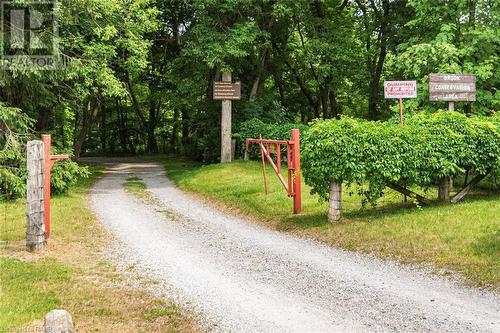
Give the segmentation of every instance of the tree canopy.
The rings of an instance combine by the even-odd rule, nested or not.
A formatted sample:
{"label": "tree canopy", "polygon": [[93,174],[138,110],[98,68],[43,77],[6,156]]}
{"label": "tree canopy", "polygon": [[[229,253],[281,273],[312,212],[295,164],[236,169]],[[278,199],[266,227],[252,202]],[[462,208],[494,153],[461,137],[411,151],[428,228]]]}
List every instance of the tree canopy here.
{"label": "tree canopy", "polygon": [[[373,120],[386,120],[397,112],[395,101],[383,99],[383,81],[411,79],[418,82],[419,97],[405,103],[407,112],[434,112],[445,107],[444,103],[429,103],[427,82],[430,72],[473,73],[477,76],[477,103],[457,103],[456,110],[467,114],[488,115],[498,110],[500,99],[499,87],[500,3],[491,0],[147,0],[63,0],[55,7],[58,30],[56,37],[60,62],[55,71],[20,65],[0,70],[0,101],[2,109],[15,108],[34,121],[22,119],[36,131],[51,133],[55,144],[62,149],[72,149],[75,155],[103,153],[110,154],[126,154],[166,152],[181,152],[203,161],[217,161],[220,149],[220,102],[212,101],[212,81],[220,79],[221,71],[232,71],[234,80],[242,82],[242,100],[233,103],[233,128],[236,132],[242,122],[255,118],[272,123],[308,123],[316,119],[338,118],[342,115]],[[3,46],[10,42],[4,34]]]}

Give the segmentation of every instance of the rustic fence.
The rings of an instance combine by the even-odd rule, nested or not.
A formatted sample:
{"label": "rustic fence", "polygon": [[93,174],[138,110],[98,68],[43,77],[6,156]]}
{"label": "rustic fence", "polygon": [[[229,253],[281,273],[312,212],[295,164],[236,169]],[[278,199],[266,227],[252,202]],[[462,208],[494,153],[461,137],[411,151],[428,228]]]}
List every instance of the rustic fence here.
{"label": "rustic fence", "polygon": [[[11,185],[10,187],[6,176],[1,176],[0,181],[0,246],[5,246],[13,241],[18,240],[24,236],[25,226],[25,220],[17,214],[18,210],[16,207],[19,203],[12,200],[15,196]],[[1,167],[5,173],[18,174],[21,172],[20,168],[12,166],[2,165]]]}

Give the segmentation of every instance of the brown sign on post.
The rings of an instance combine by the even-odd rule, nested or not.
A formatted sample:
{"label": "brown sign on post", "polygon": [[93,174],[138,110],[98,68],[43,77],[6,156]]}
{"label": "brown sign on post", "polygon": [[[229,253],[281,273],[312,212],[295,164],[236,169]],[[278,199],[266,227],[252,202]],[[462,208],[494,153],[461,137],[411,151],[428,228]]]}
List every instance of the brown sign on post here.
{"label": "brown sign on post", "polygon": [[213,81],[213,100],[239,100],[241,97],[241,82],[237,82],[233,83],[225,81]]}
{"label": "brown sign on post", "polygon": [[476,79],[475,75],[466,75],[444,74],[430,74],[429,79],[429,89],[430,101],[446,101],[450,102],[461,101],[476,101]]}

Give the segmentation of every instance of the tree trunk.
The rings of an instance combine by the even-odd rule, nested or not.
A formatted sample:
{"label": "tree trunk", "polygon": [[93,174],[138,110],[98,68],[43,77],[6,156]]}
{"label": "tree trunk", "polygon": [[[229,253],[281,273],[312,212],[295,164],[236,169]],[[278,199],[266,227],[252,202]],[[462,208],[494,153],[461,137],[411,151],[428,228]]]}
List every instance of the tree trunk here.
{"label": "tree trunk", "polygon": [[329,96],[331,111],[331,117],[333,117],[339,119],[340,117],[340,111],[339,113],[336,97],[334,90],[329,92]]}
{"label": "tree trunk", "polygon": [[150,98],[149,117],[147,125],[148,131],[147,147],[148,153],[158,153],[158,146],[156,137],[155,132],[158,122],[159,115],[159,111],[158,107],[154,101],[153,101],[151,95]]}
{"label": "tree trunk", "polygon": [[43,109],[39,110],[37,122],[36,127],[37,131],[43,132],[48,130],[49,126],[50,114],[51,116],[52,110],[50,109]]}
{"label": "tree trunk", "polygon": [[125,115],[118,99],[117,97],[116,101],[116,105],[118,112],[119,132],[120,144],[122,148],[123,152],[128,152],[127,142],[126,121],[126,115]]}
{"label": "tree trunk", "polygon": [[321,99],[322,113],[323,119],[327,119],[329,118],[328,105],[328,95],[327,91],[322,91],[321,94]]}
{"label": "tree trunk", "polygon": [[182,143],[183,147],[186,147],[188,141],[189,133],[188,113],[184,108],[181,112],[182,122]]}
{"label": "tree trunk", "polygon": [[441,201],[449,201],[450,199],[450,194],[449,196],[450,190],[450,177],[444,177],[440,179],[439,186],[438,199]]}
{"label": "tree trunk", "polygon": [[170,137],[170,143],[171,149],[175,152],[177,151],[178,141],[178,133],[179,113],[178,108],[174,109],[173,122],[172,131]]}
{"label": "tree trunk", "polygon": [[255,101],[259,88],[261,84],[261,78],[265,69],[265,65],[268,53],[268,48],[265,48],[262,52],[260,58],[259,64],[256,76],[250,93],[249,100],[251,102]]}
{"label": "tree trunk", "polygon": [[370,120],[376,120],[379,118],[378,107],[379,96],[380,84],[381,75],[382,75],[383,66],[386,56],[387,51],[386,48],[386,42],[383,41],[382,43],[380,52],[375,71],[372,75],[372,79],[370,81],[369,107],[368,112],[368,116]]}
{"label": "tree trunk", "polygon": [[158,153],[158,147],[157,140],[155,134],[154,127],[153,129],[149,128],[148,132],[147,141],[147,149],[148,153]]}
{"label": "tree trunk", "polygon": [[102,152],[105,152],[107,148],[107,132],[106,115],[106,111],[104,107],[104,105],[102,105],[101,113],[100,130],[100,136],[101,146]]}
{"label": "tree trunk", "polygon": [[91,129],[99,110],[97,102],[94,108],[91,107],[91,102],[89,101],[84,111],[85,116],[82,127],[74,143],[73,148],[74,155],[77,160],[80,157],[82,149],[83,144],[87,137],[87,136]]}
{"label": "tree trunk", "polygon": [[333,223],[340,220],[342,216],[341,209],[342,188],[342,184],[335,182],[331,182],[330,187],[329,203],[328,220],[331,223]]}

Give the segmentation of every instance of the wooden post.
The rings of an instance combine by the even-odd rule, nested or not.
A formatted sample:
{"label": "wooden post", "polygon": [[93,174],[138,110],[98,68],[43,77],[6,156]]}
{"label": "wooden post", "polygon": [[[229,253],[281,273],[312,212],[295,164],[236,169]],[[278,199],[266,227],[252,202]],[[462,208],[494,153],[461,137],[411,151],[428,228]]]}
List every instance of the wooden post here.
{"label": "wooden post", "polygon": [[280,175],[281,173],[281,149],[280,144],[276,144],[276,152],[277,166],[277,170]]}
{"label": "wooden post", "polygon": [[41,136],[41,138],[44,145],[44,159],[45,163],[44,172],[44,193],[45,215],[45,228],[46,238],[50,238],[50,223],[51,219],[50,208],[51,184],[51,157],[51,134],[45,134]]}
{"label": "wooden post", "polygon": [[404,126],[404,122],[403,107],[403,102],[402,98],[399,98],[399,102],[400,116],[400,127],[403,127]]}
{"label": "wooden post", "polygon": [[36,251],[43,248],[46,244],[44,194],[44,169],[45,163],[44,159],[45,153],[44,143],[41,141],[29,141],[27,147],[27,167],[28,171],[27,180],[27,210],[26,214],[27,218],[26,243],[28,251]]}
{"label": "wooden post", "polygon": [[483,179],[487,176],[487,174],[485,175],[479,175],[474,178],[470,183],[465,185],[463,189],[458,192],[451,200],[451,203],[455,203],[454,204],[460,201],[470,190],[470,189],[476,185]]}
{"label": "wooden post", "polygon": [[300,133],[299,129],[291,129],[291,140],[293,143],[292,151],[293,177],[294,206],[293,210],[294,214],[300,214],[301,210],[301,191],[300,158]]}
{"label": "wooden post", "polygon": [[231,142],[231,161],[234,161],[235,160],[236,152],[236,139],[232,139]]}
{"label": "wooden post", "polygon": [[[232,129],[231,126],[232,122],[231,118],[232,118],[231,112],[232,106],[232,100],[223,100],[222,103],[221,131],[221,163],[226,163],[231,162],[231,133]],[[230,72],[224,72],[222,75],[222,81],[232,82],[232,76]]]}
{"label": "wooden post", "polygon": [[438,198],[441,201],[449,201],[450,199],[450,194],[449,196],[450,188],[450,177],[444,177],[440,179],[439,187]]}
{"label": "wooden post", "polygon": [[[265,158],[265,153],[263,149],[263,147],[261,144],[261,150],[262,166],[264,181],[264,185],[265,193],[267,196],[268,192],[267,177],[266,171]],[[259,137],[260,140],[262,140],[262,134],[260,134]]]}
{"label": "wooden post", "polygon": [[248,145],[246,145],[245,148],[244,155],[244,159],[245,161],[249,161],[250,159],[250,154]]}
{"label": "wooden post", "polygon": [[331,223],[333,223],[340,220],[342,216],[341,213],[341,207],[342,187],[342,183],[332,182],[331,181],[330,188],[329,202],[328,221]]}
{"label": "wooden post", "polygon": [[449,112],[453,112],[454,110],[454,103],[455,102],[452,101],[448,102],[448,110]]}

